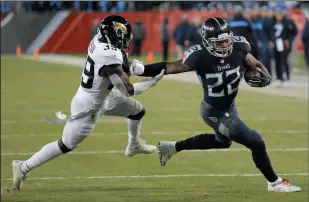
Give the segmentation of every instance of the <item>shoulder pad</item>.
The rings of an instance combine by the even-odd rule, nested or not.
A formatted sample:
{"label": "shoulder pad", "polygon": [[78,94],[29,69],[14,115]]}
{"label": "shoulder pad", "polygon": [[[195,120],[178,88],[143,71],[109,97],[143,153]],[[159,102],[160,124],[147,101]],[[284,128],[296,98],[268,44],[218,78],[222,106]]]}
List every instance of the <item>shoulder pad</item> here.
{"label": "shoulder pad", "polygon": [[198,60],[202,57],[198,57],[200,56],[199,52],[202,50],[202,46],[199,44],[198,44],[191,47],[186,51],[185,50],[184,56],[182,62],[188,66],[192,70],[198,68],[196,67],[198,64]]}
{"label": "shoulder pad", "polygon": [[190,47],[185,51],[183,59],[183,63],[186,59],[188,59],[191,54],[197,51],[203,50],[202,49],[202,48],[201,44],[198,44],[194,45]]}
{"label": "shoulder pad", "polygon": [[251,47],[249,43],[245,38],[246,37],[240,36],[233,36],[233,44],[235,45],[233,45],[235,49],[245,52],[249,52],[251,51]]}
{"label": "shoulder pad", "polygon": [[[110,45],[112,44],[102,43],[96,43],[97,47],[96,48],[91,55],[91,56],[95,62],[103,63],[104,65],[115,64],[122,64],[123,62],[123,56],[120,50],[117,48],[113,46]],[[89,50],[88,53],[89,55]]]}

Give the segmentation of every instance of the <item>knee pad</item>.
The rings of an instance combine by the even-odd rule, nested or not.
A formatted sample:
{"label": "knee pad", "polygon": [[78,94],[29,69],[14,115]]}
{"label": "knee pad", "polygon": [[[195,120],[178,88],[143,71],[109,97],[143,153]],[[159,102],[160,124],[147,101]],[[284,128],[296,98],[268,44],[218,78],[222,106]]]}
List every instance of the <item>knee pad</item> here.
{"label": "knee pad", "polygon": [[64,154],[69,152],[73,150],[69,149],[63,142],[61,138],[59,141],[58,139],[58,145],[60,149]]}
{"label": "knee pad", "polygon": [[142,110],[138,113],[134,115],[129,115],[127,118],[134,120],[138,120],[142,119],[145,114],[146,113],[144,108],[142,108]]}
{"label": "knee pad", "polygon": [[219,148],[229,148],[232,144],[232,140],[221,134],[217,132],[216,133],[215,138],[218,143],[219,147],[220,146]]}

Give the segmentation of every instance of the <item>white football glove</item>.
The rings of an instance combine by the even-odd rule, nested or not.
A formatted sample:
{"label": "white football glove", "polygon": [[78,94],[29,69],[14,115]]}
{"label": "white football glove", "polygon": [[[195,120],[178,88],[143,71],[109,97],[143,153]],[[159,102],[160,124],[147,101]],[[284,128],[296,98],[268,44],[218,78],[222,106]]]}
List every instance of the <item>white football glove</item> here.
{"label": "white football glove", "polygon": [[134,95],[138,95],[141,94],[153,86],[155,86],[159,80],[160,81],[163,77],[165,72],[165,70],[162,70],[159,74],[151,78],[144,79],[143,81],[136,83],[133,84],[134,90]]}
{"label": "white football glove", "polygon": [[145,68],[142,62],[139,61],[135,59],[131,62],[129,69],[131,75],[142,75],[144,72],[144,68]]}

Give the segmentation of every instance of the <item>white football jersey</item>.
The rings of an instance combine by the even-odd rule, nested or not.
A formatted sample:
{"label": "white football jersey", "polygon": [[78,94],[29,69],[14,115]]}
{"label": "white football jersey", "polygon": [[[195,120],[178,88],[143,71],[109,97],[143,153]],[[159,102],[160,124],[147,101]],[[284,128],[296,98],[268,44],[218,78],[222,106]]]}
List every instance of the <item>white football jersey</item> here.
{"label": "white football jersey", "polygon": [[122,54],[120,50],[114,46],[110,44],[101,42],[97,39],[101,36],[97,33],[90,43],[88,47],[88,53],[84,69],[82,74],[80,86],[78,90],[79,98],[83,103],[87,105],[87,108],[95,109],[99,109],[104,103],[104,102],[109,95],[112,88],[112,83],[108,77],[102,77],[99,75],[99,71],[106,66],[113,64],[123,64],[123,58]]}

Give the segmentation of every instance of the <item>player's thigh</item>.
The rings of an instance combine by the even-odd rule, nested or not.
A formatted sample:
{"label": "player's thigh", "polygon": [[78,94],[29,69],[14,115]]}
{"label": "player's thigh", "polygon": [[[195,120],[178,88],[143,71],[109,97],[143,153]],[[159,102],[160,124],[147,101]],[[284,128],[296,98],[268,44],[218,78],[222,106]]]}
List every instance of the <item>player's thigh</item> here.
{"label": "player's thigh", "polygon": [[134,115],[140,112],[143,108],[142,104],[136,100],[131,97],[127,97],[125,96],[117,90],[114,90],[111,95],[110,100],[109,98],[108,102],[101,111],[101,115],[114,116],[127,117],[131,115]]}
{"label": "player's thigh", "polygon": [[72,150],[87,137],[91,134],[95,126],[96,121],[99,115],[99,111],[95,113],[79,119],[70,120],[70,118],[66,123],[63,131],[62,140],[66,147]]}
{"label": "player's thigh", "polygon": [[216,133],[217,138],[224,141],[230,139],[241,144],[247,145],[251,144],[256,141],[259,141],[261,138],[255,131],[251,129],[241,120],[238,118],[236,108],[232,108],[231,110],[225,111],[219,111],[204,103],[205,104],[201,103],[201,115],[205,123],[214,129]]}
{"label": "player's thigh", "polygon": [[[84,117],[77,119],[70,119],[67,121],[63,130],[62,139],[62,141],[66,147],[72,150],[88,136],[90,135],[93,130],[95,126],[95,124],[99,116],[99,111],[90,114]],[[83,105],[74,97],[71,104],[71,113],[74,114],[81,112],[84,108],[85,106]]]}

